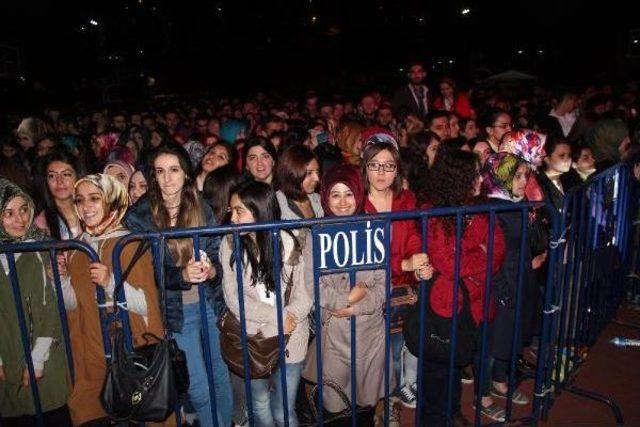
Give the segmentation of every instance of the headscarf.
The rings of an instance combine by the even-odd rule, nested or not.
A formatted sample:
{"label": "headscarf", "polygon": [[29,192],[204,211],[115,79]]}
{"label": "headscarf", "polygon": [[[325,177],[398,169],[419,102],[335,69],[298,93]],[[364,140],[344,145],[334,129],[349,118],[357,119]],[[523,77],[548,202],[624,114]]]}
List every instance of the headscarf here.
{"label": "headscarf", "polygon": [[109,132],[104,132],[98,135],[94,136],[94,141],[99,147],[99,151],[98,160],[103,161],[106,159],[111,151],[116,145],[119,139],[119,133],[112,131],[107,131]]}
{"label": "headscarf", "polygon": [[[113,228],[117,227],[121,222],[125,214],[128,207],[128,195],[127,190],[123,184],[114,177],[106,174],[92,174],[78,180],[74,188],[77,193],[78,186],[82,183],[87,182],[97,187],[103,197],[104,210],[105,215],[98,226],[92,227],[85,226],[85,231],[92,236],[98,236]],[[82,217],[78,211],[76,205],[76,213],[80,219]]]}
{"label": "headscarf", "polygon": [[112,160],[107,163],[103,171],[106,175],[108,169],[115,166],[121,170],[126,174],[127,179],[127,183],[128,183],[135,170],[131,164],[122,160]]}
{"label": "headscarf", "polygon": [[585,138],[586,145],[591,148],[597,163],[606,162],[618,162],[620,159],[620,153],[618,148],[625,137],[629,136],[629,131],[627,126],[623,121],[616,119],[607,119],[598,121],[592,129],[590,129]]}
{"label": "headscarf", "polygon": [[[499,152],[509,153],[519,157],[529,164],[534,171],[541,165],[546,154],[544,147],[547,137],[546,135],[529,129],[521,129],[516,131],[512,131],[505,134],[499,147]],[[537,179],[535,174],[530,174],[525,191],[526,198],[530,201],[540,201],[544,200],[544,193]]]}
{"label": "headscarf", "polygon": [[516,202],[521,200],[523,197],[517,197],[513,195],[512,190],[513,180],[520,165],[524,164],[528,164],[524,159],[509,153],[495,153],[488,158],[486,165],[486,169],[483,184],[487,190],[487,195],[492,198],[497,198]]}
{"label": "headscarf", "polygon": [[34,203],[30,196],[14,183],[4,178],[0,178],[0,214],[4,214],[7,205],[14,197],[22,197],[27,204],[29,211],[29,223],[25,235],[17,238],[9,235],[0,222],[0,243],[4,244],[21,242],[29,240],[45,240],[46,236],[36,227],[34,223],[35,207]]}
{"label": "headscarf", "polygon": [[499,147],[498,152],[510,153],[519,157],[531,165],[536,168],[540,166],[546,154],[544,147],[546,140],[546,135],[529,129],[519,129],[521,130],[512,131],[505,134]]}
{"label": "headscarf", "polygon": [[337,183],[341,183],[347,186],[353,193],[356,200],[356,209],[354,214],[358,214],[362,212],[364,207],[364,200],[365,194],[360,171],[356,166],[343,164],[344,165],[337,165],[331,168],[325,173],[321,182],[321,186],[320,193],[322,206],[326,216],[334,216],[329,207],[328,203],[331,190]]}

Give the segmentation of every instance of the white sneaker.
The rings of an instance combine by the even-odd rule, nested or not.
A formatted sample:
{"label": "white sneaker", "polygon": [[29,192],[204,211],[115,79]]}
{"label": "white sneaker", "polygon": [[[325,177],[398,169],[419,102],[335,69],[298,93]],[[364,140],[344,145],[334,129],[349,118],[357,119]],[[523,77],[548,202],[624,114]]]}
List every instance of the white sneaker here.
{"label": "white sneaker", "polygon": [[411,387],[405,384],[398,392],[401,404],[408,408],[416,408],[416,396]]}

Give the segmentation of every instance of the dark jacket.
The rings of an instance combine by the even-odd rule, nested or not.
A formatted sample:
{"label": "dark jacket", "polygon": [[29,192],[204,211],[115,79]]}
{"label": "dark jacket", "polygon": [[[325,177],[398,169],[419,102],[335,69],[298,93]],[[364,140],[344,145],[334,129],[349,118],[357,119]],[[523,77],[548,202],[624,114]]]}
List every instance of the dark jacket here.
{"label": "dark jacket", "polygon": [[[182,292],[191,288],[192,284],[184,281],[181,274],[182,267],[177,266],[165,242],[163,265],[164,269],[166,296],[166,320],[168,329],[173,332],[181,332],[183,324]],[[219,316],[225,308],[221,285],[222,277],[222,268],[219,262],[218,252],[220,241],[220,236],[202,236],[200,240],[200,248],[206,252],[209,259],[216,270],[217,274],[215,278],[197,286],[204,286],[207,301]],[[124,220],[126,227],[133,232],[157,232],[157,228],[153,222],[148,198],[144,195],[138,202],[129,208]],[[206,226],[212,226],[216,225],[213,212],[208,204],[201,199],[201,203]]]}
{"label": "dark jacket", "polygon": [[[522,216],[520,211],[502,212],[497,214],[500,226],[504,234],[505,250],[505,257],[504,262],[495,277],[493,289],[496,308],[496,314],[490,326],[490,346],[493,356],[505,360],[510,359],[513,333],[515,322],[516,303],[522,231]],[[537,304],[536,281],[531,265],[532,260],[529,242],[527,241],[524,246],[524,266],[521,293],[520,329],[519,340],[516,344],[516,351],[518,355],[521,350],[523,343],[529,340],[533,334],[535,310]],[[498,199],[490,199],[491,204],[510,204],[514,202]]]}
{"label": "dark jacket", "polygon": [[425,103],[425,107],[421,110],[415,99],[413,94],[408,84],[402,86],[395,92],[392,103],[394,110],[398,112],[402,110],[406,111],[407,114],[414,114],[423,119],[428,112],[428,90],[425,90],[424,98],[426,98]]}

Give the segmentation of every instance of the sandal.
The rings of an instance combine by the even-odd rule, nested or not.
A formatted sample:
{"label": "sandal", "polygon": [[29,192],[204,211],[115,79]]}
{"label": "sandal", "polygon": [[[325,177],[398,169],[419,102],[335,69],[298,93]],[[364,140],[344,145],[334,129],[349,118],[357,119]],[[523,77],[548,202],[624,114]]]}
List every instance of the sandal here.
{"label": "sandal", "polygon": [[[481,406],[480,413],[494,421],[499,422],[505,422],[506,413],[504,409],[495,403],[491,403],[490,405],[486,406]],[[477,406],[473,405],[473,409],[475,410]]]}
{"label": "sandal", "polygon": [[[512,399],[512,403],[520,405],[525,405],[529,403],[529,400],[526,395],[525,395],[517,389],[513,391]],[[492,396],[505,399],[508,398],[507,393],[503,393],[498,390],[492,386],[490,392]]]}

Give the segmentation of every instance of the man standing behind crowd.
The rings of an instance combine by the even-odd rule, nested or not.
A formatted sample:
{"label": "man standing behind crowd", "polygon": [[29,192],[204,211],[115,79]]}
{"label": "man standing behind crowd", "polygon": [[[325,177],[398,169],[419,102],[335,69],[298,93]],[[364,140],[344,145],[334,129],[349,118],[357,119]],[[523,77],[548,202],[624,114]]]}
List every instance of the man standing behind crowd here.
{"label": "man standing behind crowd", "polygon": [[399,111],[404,110],[408,113],[416,115],[422,118],[428,113],[428,87],[423,83],[427,74],[423,65],[417,61],[410,64],[407,74],[410,83],[401,87],[397,90],[394,96],[393,103],[394,110]]}

